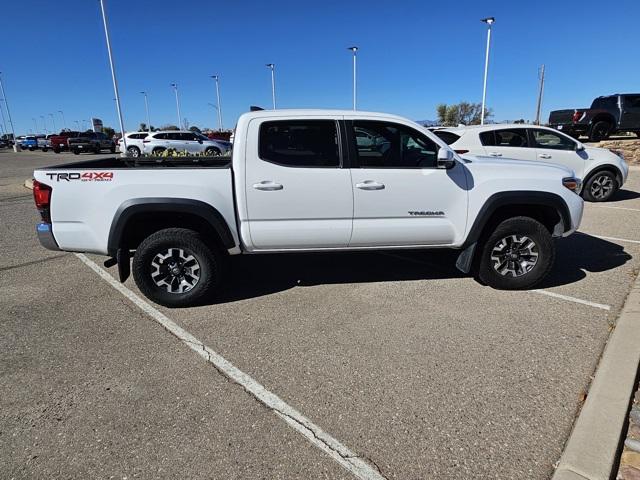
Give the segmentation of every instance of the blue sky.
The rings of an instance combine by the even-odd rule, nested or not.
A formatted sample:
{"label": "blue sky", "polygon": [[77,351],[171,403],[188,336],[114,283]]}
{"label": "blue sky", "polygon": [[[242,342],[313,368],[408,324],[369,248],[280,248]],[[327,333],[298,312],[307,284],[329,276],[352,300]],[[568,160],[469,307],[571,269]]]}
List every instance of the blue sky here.
{"label": "blue sky", "polygon": [[[539,1],[346,1],[176,1],[106,0],[126,128],[132,130],[145,118],[142,90],[148,91],[152,125],[178,122],[171,82],[179,84],[182,114],[193,125],[211,127],[216,125],[215,109],[206,104],[215,102],[214,84],[209,75],[220,74],[224,127],[233,127],[237,117],[251,105],[271,105],[270,74],[264,63],[275,62],[278,107],[351,108],[351,53],[345,48],[358,44],[358,109],[396,113],[414,119],[433,119],[438,102],[481,101],[486,26],[478,19],[495,15],[487,104],[494,109],[496,120],[534,118],[539,65],[545,62],[547,70],[543,117],[556,108],[588,106],[595,96],[617,92],[640,91],[640,64],[638,60],[640,1],[622,0],[605,4],[591,0]],[[73,121],[98,116],[108,125],[118,127],[98,0],[24,0],[3,2],[0,36],[0,65],[17,134],[33,129],[33,116],[42,131],[42,114],[52,130],[50,113],[55,113],[56,128],[61,128],[59,110],[63,110],[68,127],[74,127]]]}

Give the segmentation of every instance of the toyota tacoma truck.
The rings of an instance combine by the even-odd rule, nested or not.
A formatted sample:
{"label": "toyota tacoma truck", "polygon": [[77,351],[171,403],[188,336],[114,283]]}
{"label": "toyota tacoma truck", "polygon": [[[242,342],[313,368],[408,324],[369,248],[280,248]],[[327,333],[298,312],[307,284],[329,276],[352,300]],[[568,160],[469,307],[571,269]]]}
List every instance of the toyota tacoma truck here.
{"label": "toyota tacoma truck", "polygon": [[550,112],[549,121],[549,126],[557,129],[578,139],[582,134],[588,136],[590,141],[596,142],[607,139],[611,134],[619,132],[633,132],[640,136],[640,94],[616,94],[608,96],[602,96],[594,99],[590,108],[586,109],[576,109],[558,110]]}
{"label": "toyota tacoma truck", "polygon": [[[238,119],[231,157],[108,158],[38,169],[34,173],[34,200],[43,220],[35,228],[41,244],[48,249],[108,255],[105,267],[117,265],[120,281],[125,281],[131,272],[141,292],[153,301],[172,308],[209,302],[223,288],[235,254],[445,248],[458,249],[457,268],[491,287],[502,289],[528,289],[544,279],[554,264],[555,253],[553,237],[567,236],[579,227],[583,210],[579,180],[565,167],[530,162],[460,157],[432,132],[409,120],[389,114],[324,110],[251,111]],[[364,145],[355,138],[363,134],[374,140]]]}

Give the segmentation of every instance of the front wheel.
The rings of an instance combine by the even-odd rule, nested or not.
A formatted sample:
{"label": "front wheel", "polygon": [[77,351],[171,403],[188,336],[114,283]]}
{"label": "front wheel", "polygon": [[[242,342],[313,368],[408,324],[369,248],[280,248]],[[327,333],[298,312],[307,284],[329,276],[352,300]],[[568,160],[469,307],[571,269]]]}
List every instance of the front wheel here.
{"label": "front wheel", "polygon": [[496,289],[514,290],[531,288],[545,278],[552,268],[555,258],[555,247],[550,232],[540,222],[528,217],[515,217],[502,221],[481,247],[478,276],[481,281]]}
{"label": "front wheel", "polygon": [[170,228],[161,230],[147,237],[138,247],[134,255],[132,273],[137,286],[145,296],[156,303],[169,307],[186,307],[200,304],[214,297],[221,284],[224,259],[224,254],[206,244],[198,233],[188,229],[178,228]]}
{"label": "front wheel", "polygon": [[131,146],[127,148],[127,153],[129,157],[136,158],[140,157],[140,155],[141,153],[139,148],[134,146]]}
{"label": "front wheel", "polygon": [[73,149],[72,151],[74,155],[78,155],[80,154],[80,150],[78,149]]}
{"label": "front wheel", "polygon": [[615,193],[619,188],[617,178],[611,171],[603,171],[598,172],[588,179],[584,186],[583,193],[583,198],[588,201],[593,202],[601,202],[608,201]]}

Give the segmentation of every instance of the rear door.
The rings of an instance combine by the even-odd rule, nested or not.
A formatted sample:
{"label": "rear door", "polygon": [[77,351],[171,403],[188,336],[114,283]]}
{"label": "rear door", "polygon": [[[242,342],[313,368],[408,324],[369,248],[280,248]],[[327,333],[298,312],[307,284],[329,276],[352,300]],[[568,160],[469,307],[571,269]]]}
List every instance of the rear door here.
{"label": "rear door", "polygon": [[349,168],[343,168],[341,143],[338,122],[335,118],[323,116],[311,116],[304,119],[287,120],[283,119],[256,118],[250,122],[247,135],[245,184],[248,228],[253,250],[286,249],[310,249],[347,246],[351,235],[353,207],[353,195]]}
{"label": "rear door", "polygon": [[[408,125],[388,121],[355,119],[346,121],[354,164],[351,171],[354,190],[354,209],[353,232],[349,246],[369,246],[450,245],[461,240],[466,227],[467,207],[467,183],[463,165],[458,163],[450,170],[436,168],[437,153],[440,146],[423,133]],[[366,143],[356,140],[366,135],[371,141]]]}
{"label": "rear door", "polygon": [[622,114],[620,122],[620,128],[625,129],[640,130],[640,95],[627,95],[622,98],[623,102],[622,109]]}
{"label": "rear door", "polygon": [[487,155],[491,157],[522,160],[536,160],[536,150],[529,143],[527,132],[526,128],[509,128],[505,129],[486,130],[479,133],[479,137]]}
{"label": "rear door", "polygon": [[584,150],[576,152],[577,142],[567,136],[551,130],[530,128],[531,137],[531,141],[534,145],[536,150],[536,158],[540,161],[562,165],[572,169],[579,178],[584,178],[585,165],[588,155]]}

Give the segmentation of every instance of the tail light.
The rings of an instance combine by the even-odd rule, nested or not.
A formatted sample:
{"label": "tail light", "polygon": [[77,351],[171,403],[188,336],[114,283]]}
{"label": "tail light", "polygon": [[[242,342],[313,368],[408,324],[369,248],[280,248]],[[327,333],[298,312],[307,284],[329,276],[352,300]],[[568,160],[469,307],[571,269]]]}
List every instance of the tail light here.
{"label": "tail light", "polygon": [[33,183],[33,194],[35,203],[38,210],[41,216],[43,222],[51,223],[50,214],[50,203],[52,191],[52,187],[34,180]]}
{"label": "tail light", "polygon": [[584,112],[575,111],[572,117],[572,121],[574,122],[578,122],[583,119],[584,113]]}
{"label": "tail light", "polygon": [[458,154],[464,154],[469,152],[469,150],[463,149],[455,149],[457,150],[453,150]]}

